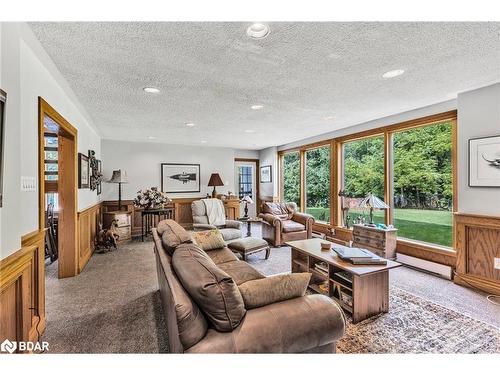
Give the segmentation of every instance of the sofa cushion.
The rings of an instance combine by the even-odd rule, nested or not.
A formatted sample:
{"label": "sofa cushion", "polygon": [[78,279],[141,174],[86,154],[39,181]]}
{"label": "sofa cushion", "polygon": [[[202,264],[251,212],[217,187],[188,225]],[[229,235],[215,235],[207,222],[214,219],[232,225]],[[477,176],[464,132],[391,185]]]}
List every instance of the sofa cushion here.
{"label": "sofa cushion", "polygon": [[158,223],[156,230],[162,241],[162,246],[171,256],[175,250],[178,245],[185,243],[192,243],[191,237],[187,231],[181,226],[173,220],[168,219],[162,221]]}
{"label": "sofa cushion", "polygon": [[226,332],[231,331],[238,326],[245,315],[246,311],[241,294],[236,284],[233,279],[216,265],[204,251],[195,245],[184,245],[178,247],[174,253],[172,259],[174,269],[181,283],[186,290],[204,313],[206,317],[217,331]]}
{"label": "sofa cushion", "polygon": [[261,279],[247,281],[239,286],[245,305],[245,309],[251,309],[290,299],[304,296],[310,280],[311,273],[293,273],[291,274],[274,275]]}
{"label": "sofa cushion", "polygon": [[283,227],[282,231],[286,233],[293,232],[297,232],[306,230],[306,228],[303,224],[290,220],[286,220],[282,221],[282,227]]}
{"label": "sofa cushion", "polygon": [[228,241],[236,239],[241,238],[242,234],[241,230],[240,229],[232,228],[223,228],[219,229],[225,241]]}
{"label": "sofa cushion", "polygon": [[265,278],[261,273],[247,263],[243,261],[239,261],[228,262],[217,265],[232,278],[237,285],[239,285],[248,281],[253,280]]}
{"label": "sofa cushion", "polygon": [[199,246],[202,249],[206,251],[209,250],[217,249],[225,247],[225,241],[223,237],[221,232],[217,229],[210,230],[197,232],[192,232],[192,236],[193,242]]}
{"label": "sofa cushion", "polygon": [[213,260],[216,265],[223,263],[235,261],[238,261],[238,259],[234,253],[229,249],[226,247],[222,247],[224,248],[206,251],[207,255]]}

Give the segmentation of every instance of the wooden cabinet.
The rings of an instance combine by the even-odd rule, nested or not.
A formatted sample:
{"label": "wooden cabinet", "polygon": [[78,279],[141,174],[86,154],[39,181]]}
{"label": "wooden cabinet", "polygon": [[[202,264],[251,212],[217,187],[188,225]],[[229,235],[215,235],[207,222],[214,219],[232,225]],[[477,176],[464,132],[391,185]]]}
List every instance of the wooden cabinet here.
{"label": "wooden cabinet", "polygon": [[397,229],[382,229],[360,225],[353,225],[353,240],[352,247],[356,247],[368,249],[377,255],[385,258],[392,259],[396,258]]}
{"label": "wooden cabinet", "polygon": [[231,220],[237,220],[240,216],[240,202],[238,198],[234,199],[227,199],[223,200],[224,206],[225,207],[226,219]]}
{"label": "wooden cabinet", "polygon": [[103,224],[104,228],[109,228],[113,220],[116,220],[118,226],[117,231],[119,237],[119,242],[131,240],[132,236],[132,228],[131,211],[112,211],[108,212],[103,213]]}

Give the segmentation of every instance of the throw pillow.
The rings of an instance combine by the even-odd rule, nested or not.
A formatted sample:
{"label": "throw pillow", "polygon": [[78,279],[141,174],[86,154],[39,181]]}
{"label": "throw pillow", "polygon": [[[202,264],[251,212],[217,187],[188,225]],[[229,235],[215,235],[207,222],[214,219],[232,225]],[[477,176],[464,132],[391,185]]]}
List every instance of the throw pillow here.
{"label": "throw pillow", "polygon": [[172,257],[172,263],[175,271],[182,285],[203,312],[208,320],[217,331],[226,332],[230,332],[238,326],[246,313],[243,300],[240,292],[236,284],[230,276],[215,265],[215,264],[204,251],[195,245],[191,244],[185,244],[177,248]]}
{"label": "throw pillow", "polygon": [[192,236],[193,242],[199,246],[202,249],[206,251],[215,249],[224,248],[226,244],[223,237],[221,232],[217,229],[210,230],[197,232],[192,232]]}
{"label": "throw pillow", "polygon": [[162,241],[162,245],[169,255],[172,255],[176,248],[178,246],[183,243],[188,243],[192,242],[188,232],[181,226],[173,220],[167,219],[159,222],[156,229],[159,236],[161,236]]}
{"label": "throw pillow", "polygon": [[245,309],[251,309],[290,299],[298,297],[304,296],[311,277],[311,273],[292,273],[288,274],[270,276],[263,279],[259,279],[248,281],[240,285],[239,288],[245,304]]}

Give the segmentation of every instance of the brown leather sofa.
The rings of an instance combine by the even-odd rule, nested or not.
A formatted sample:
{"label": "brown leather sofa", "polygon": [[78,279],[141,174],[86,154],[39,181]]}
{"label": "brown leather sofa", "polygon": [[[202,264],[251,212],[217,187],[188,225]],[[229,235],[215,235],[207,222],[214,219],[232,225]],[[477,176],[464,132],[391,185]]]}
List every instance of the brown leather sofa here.
{"label": "brown leather sofa", "polygon": [[[337,341],[345,332],[345,317],[339,306],[328,297],[321,295],[306,295],[248,310],[238,326],[229,332],[220,332],[215,329],[182,285],[174,269],[172,258],[166,250],[172,248],[163,235],[161,222],[153,232],[159,286],[164,314],[167,326],[170,353],[334,353]],[[228,248],[206,251],[217,267],[224,271],[239,285],[247,281],[266,277],[247,263],[239,260]],[[182,243],[178,248],[197,245]]]}
{"label": "brown leather sofa", "polygon": [[315,221],[312,215],[297,212],[297,206],[294,202],[286,203],[281,203],[265,202],[262,207],[262,211],[258,216],[263,219],[262,232],[262,237],[272,245],[278,247],[288,241],[307,239],[312,237],[312,233],[313,225]]}

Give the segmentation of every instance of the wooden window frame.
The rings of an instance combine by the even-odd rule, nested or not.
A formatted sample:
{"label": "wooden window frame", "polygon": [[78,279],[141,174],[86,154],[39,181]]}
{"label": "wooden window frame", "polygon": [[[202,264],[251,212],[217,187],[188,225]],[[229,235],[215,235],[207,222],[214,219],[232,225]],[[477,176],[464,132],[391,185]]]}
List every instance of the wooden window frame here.
{"label": "wooden window frame", "polygon": [[[391,208],[386,211],[385,220],[386,224],[392,223],[394,218],[393,203],[393,138],[395,133],[421,127],[428,126],[446,121],[452,121],[452,178],[453,200],[453,212],[458,212],[458,177],[457,154],[457,110],[449,111],[393,124],[387,125],[364,131],[350,134],[313,143],[278,151],[279,185],[279,197],[282,201],[284,184],[283,177],[283,158],[285,154],[293,152],[300,152],[300,181],[301,187],[300,208],[303,212],[305,208],[305,151],[327,145],[331,146],[330,183],[330,224],[321,223],[317,225],[345,232],[349,230],[340,226],[341,220],[340,199],[337,194],[343,187],[343,145],[348,142],[378,136],[384,136],[384,200],[390,203]],[[421,254],[426,252],[435,253],[453,258],[456,254],[455,249],[442,246],[404,238],[399,238],[398,243],[402,248],[411,249],[417,254]],[[453,236],[453,244],[455,244],[456,230],[454,222],[452,226]]]}

